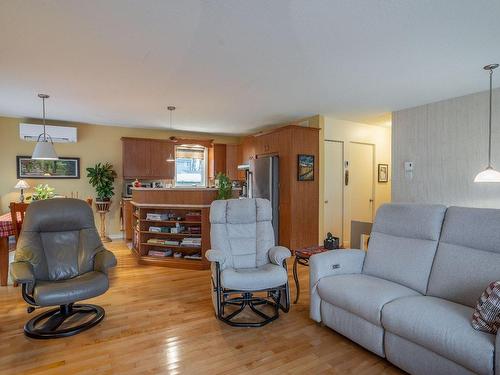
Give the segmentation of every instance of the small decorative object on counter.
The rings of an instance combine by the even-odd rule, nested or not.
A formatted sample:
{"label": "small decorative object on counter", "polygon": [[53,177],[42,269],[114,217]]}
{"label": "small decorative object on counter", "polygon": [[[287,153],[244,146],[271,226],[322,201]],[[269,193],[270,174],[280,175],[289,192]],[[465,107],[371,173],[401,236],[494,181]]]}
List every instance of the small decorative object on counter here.
{"label": "small decorative object on counter", "polygon": [[137,179],[135,179],[133,183],[133,187],[138,188],[142,186],[141,182]]}
{"label": "small decorative object on counter", "polygon": [[327,250],[331,250],[338,249],[339,247],[339,238],[332,235],[332,233],[328,232],[327,235],[326,239],[324,241],[324,248]]}

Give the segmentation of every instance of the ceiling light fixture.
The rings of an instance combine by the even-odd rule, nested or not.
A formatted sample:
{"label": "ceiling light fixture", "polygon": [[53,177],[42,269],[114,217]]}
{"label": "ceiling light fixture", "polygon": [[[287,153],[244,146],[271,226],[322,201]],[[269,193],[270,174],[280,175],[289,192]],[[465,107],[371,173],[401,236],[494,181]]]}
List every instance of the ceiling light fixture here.
{"label": "ceiling light fixture", "polygon": [[[173,111],[177,108],[174,106],[168,106],[167,108],[170,112],[170,130],[174,130],[172,128],[172,117]],[[175,162],[175,158],[173,156],[171,152],[166,160],[168,162]],[[172,139],[172,137],[169,138]]]}
{"label": "ceiling light fixture", "polygon": [[45,114],[45,99],[49,99],[49,95],[43,94],[38,94],[38,97],[42,99],[43,113],[43,132],[38,136],[37,143],[34,150],[32,155],[32,159],[37,160],[58,160],[58,157],[55,151],[52,139],[49,134],[46,133]]}
{"label": "ceiling light fixture", "polygon": [[500,182],[500,173],[492,167],[491,160],[492,138],[492,82],[493,70],[497,68],[500,64],[489,64],[484,67],[484,69],[489,71],[490,86],[489,87],[489,131],[488,135],[489,139],[488,158],[488,165],[486,169],[475,176],[474,182]]}

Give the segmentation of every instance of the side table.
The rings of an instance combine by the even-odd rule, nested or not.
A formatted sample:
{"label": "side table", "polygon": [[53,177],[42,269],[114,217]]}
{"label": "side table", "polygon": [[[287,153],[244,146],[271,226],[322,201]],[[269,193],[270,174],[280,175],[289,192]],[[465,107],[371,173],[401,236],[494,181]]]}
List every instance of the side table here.
{"label": "side table", "polygon": [[298,301],[300,293],[300,288],[298,276],[297,271],[297,266],[298,264],[306,266],[309,266],[309,258],[313,255],[329,251],[331,251],[324,248],[324,246],[316,245],[318,246],[313,246],[296,250],[295,251],[295,258],[293,266],[293,275],[296,287],[296,297],[294,303],[295,305]]}

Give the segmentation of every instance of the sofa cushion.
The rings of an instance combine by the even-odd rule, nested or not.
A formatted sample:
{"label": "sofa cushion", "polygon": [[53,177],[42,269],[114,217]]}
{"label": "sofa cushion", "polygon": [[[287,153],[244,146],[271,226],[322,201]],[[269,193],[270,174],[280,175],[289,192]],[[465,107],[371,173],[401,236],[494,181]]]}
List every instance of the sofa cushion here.
{"label": "sofa cushion", "polygon": [[388,331],[426,348],[475,372],[482,374],[493,374],[494,348],[495,336],[475,330],[471,327],[470,320],[473,312],[472,308],[435,297],[423,296],[415,296],[398,299],[386,304],[382,311],[382,325]]}
{"label": "sofa cushion", "polygon": [[495,281],[488,286],[479,299],[472,317],[472,325],[475,329],[496,335],[500,324],[500,281]]}
{"label": "sofa cushion", "polygon": [[353,314],[355,314],[376,325],[381,326],[380,316],[383,306],[387,303],[395,299],[402,297],[419,295],[419,293],[404,286],[382,279],[367,275],[359,274],[349,274],[343,275],[331,276],[320,279],[317,288],[321,299],[333,305],[341,308]]}
{"label": "sofa cushion", "polygon": [[441,237],[429,280],[428,295],[444,298],[451,301],[474,307],[484,288],[492,282],[500,279],[500,210],[493,209],[450,207],[446,213]]}
{"label": "sofa cushion", "polygon": [[286,284],[288,280],[286,269],[281,266],[278,266],[270,263],[256,268],[250,268],[238,269],[230,268],[224,269],[221,273],[221,283],[224,288],[228,289],[253,291],[277,287]]}
{"label": "sofa cushion", "polygon": [[424,294],[427,289],[428,280],[436,250],[446,206],[437,205],[402,204],[387,204],[379,207],[370,239],[369,246],[362,273],[386,279],[406,286]]}

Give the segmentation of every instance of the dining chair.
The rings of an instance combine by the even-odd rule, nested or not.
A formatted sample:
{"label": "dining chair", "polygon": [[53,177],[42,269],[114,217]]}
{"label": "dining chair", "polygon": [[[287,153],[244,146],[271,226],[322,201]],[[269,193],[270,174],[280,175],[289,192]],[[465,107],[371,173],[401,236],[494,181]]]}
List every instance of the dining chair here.
{"label": "dining chair", "polygon": [[26,210],[29,204],[27,203],[15,202],[11,202],[9,206],[10,209],[16,243],[17,245],[18,240],[24,220]]}

